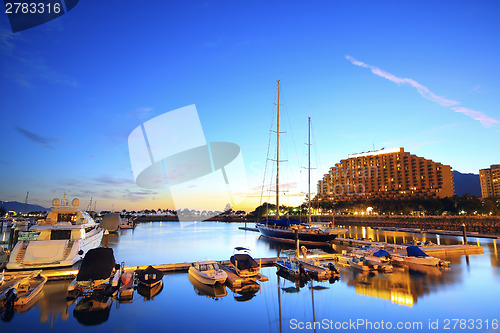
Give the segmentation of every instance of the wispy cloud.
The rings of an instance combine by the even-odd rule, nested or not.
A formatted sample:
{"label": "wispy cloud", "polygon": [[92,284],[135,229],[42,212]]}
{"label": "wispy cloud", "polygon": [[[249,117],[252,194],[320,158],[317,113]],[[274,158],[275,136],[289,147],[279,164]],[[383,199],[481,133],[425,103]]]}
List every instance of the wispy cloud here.
{"label": "wispy cloud", "polygon": [[107,175],[102,175],[100,176],[93,179],[93,180],[101,184],[112,185],[116,186],[118,185],[133,184],[135,183],[131,179],[127,179],[115,178],[111,176]]}
{"label": "wispy cloud", "polygon": [[481,122],[481,124],[485,127],[489,127],[500,124],[500,121],[497,120],[488,116],[481,112],[477,111],[464,107],[453,107],[452,109],[456,112],[465,114],[466,115],[476,120]]}
{"label": "wispy cloud", "polygon": [[348,54],[345,58],[348,60],[354,65],[365,68],[370,69],[373,74],[384,78],[399,85],[407,84],[415,88],[420,95],[424,98],[435,102],[444,107],[449,107],[456,112],[462,113],[472,118],[481,122],[484,127],[489,127],[500,124],[499,121],[486,115],[479,111],[472,110],[464,107],[457,107],[460,103],[460,102],[448,99],[437,95],[431,91],[425,86],[414,80],[409,78],[401,78],[395,75],[385,71],[375,66],[373,66],[357,60]]}
{"label": "wispy cloud", "polygon": [[458,105],[459,102],[447,99],[443,97],[437,95],[430,91],[429,89],[418,82],[412,79],[406,78],[402,78],[398,77],[379,68],[359,61],[348,55],[346,58],[353,64],[360,67],[367,68],[371,69],[372,73],[379,76],[389,80],[399,85],[407,84],[416,88],[419,94],[423,97],[427,99],[438,103],[443,106],[451,106]]}
{"label": "wispy cloud", "polygon": [[477,85],[470,90],[471,93],[482,94],[483,92],[480,85]]}
{"label": "wispy cloud", "polygon": [[57,141],[57,140],[49,138],[44,137],[30,131],[18,125],[14,125],[17,131],[30,140],[47,148],[51,149],[55,149],[52,145],[52,143]]}

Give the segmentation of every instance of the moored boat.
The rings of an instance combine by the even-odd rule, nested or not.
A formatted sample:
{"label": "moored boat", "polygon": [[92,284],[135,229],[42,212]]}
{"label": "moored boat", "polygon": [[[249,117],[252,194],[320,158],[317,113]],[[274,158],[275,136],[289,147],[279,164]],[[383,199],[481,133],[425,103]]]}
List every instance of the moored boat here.
{"label": "moored boat", "polygon": [[65,195],[62,200],[56,199],[52,200],[53,207],[48,214],[45,220],[40,221],[26,232],[20,232],[18,241],[11,253],[9,261],[7,265],[7,269],[32,269],[39,268],[71,266],[83,258],[87,252],[91,249],[97,248],[100,244],[103,236],[103,231],[87,212],[78,209],[79,200],[74,198],[70,206]]}
{"label": "moored boat", "polygon": [[278,271],[282,271],[287,274],[294,278],[301,277],[307,277],[307,273],[302,264],[297,258],[293,257],[281,257],[276,260],[275,263],[278,269]]}
{"label": "moored boat", "polygon": [[163,278],[164,273],[150,265],[146,269],[142,270],[137,270],[136,273],[139,283],[150,288],[151,288],[161,283]]}
{"label": "moored boat", "polygon": [[163,281],[159,281],[161,282],[157,284],[152,287],[147,286],[141,283],[138,284],[136,288],[139,295],[143,296],[145,301],[147,300],[151,300],[160,293],[163,289]]}
{"label": "moored boat", "polygon": [[373,265],[369,263],[362,258],[356,257],[358,256],[354,256],[350,258],[347,258],[347,261],[351,267],[364,271],[371,271],[379,269],[377,265]]}
{"label": "moored boat", "polygon": [[83,261],[76,277],[68,286],[68,299],[75,299],[85,292],[101,290],[105,289],[107,287],[110,289],[116,289],[117,285],[113,286],[113,280],[120,271],[119,267],[115,270],[115,260],[112,248],[96,248],[88,251]]}
{"label": "moored boat", "polygon": [[120,276],[120,286],[118,290],[120,300],[129,300],[133,298],[134,286],[134,282],[135,272],[131,272],[125,271]]}
{"label": "moored boat", "polygon": [[227,273],[219,268],[218,264],[213,260],[204,260],[192,264],[188,271],[189,275],[193,277],[203,284],[213,285],[217,283],[224,284],[227,278]]}
{"label": "moored boat", "polygon": [[339,277],[339,272],[333,263],[329,262],[330,263],[323,263],[316,258],[296,258],[303,266],[305,270],[315,278],[319,280],[324,280],[329,279],[332,277]]}
{"label": "moored boat", "polygon": [[277,137],[276,162],[276,214],[274,220],[268,219],[255,225],[263,237],[276,241],[289,243],[298,238],[302,244],[319,246],[326,245],[330,245],[339,234],[347,233],[347,229],[334,227],[332,222],[328,228],[321,225],[315,225],[311,223],[311,215],[310,211],[311,197],[310,188],[311,182],[310,169],[310,149],[311,145],[310,140],[310,116],[309,119],[309,139],[308,143],[309,151],[308,155],[309,165],[309,172],[308,215],[307,223],[301,221],[288,218],[284,218],[280,219],[280,209],[279,198],[280,194],[279,187],[279,167],[280,159],[279,157],[280,151],[279,147],[280,143],[279,135],[280,135],[280,82],[278,79],[277,100],[277,110],[276,133]]}
{"label": "moored boat", "polygon": [[41,291],[43,287],[47,281],[47,277],[40,273],[36,275],[28,277],[21,280],[16,288],[17,292],[17,298],[13,305],[19,306],[24,305],[28,303],[34,299]]}
{"label": "moored boat", "polygon": [[391,255],[388,251],[374,247],[368,248],[361,248],[352,252],[356,256],[363,259],[367,263],[373,266],[377,266],[380,271],[388,272],[392,272],[393,268],[391,261]]}
{"label": "moored boat", "polygon": [[407,263],[422,265],[431,266],[439,266],[441,262],[441,259],[430,256],[426,254],[423,250],[416,246],[409,246],[405,249],[408,251],[406,255],[401,254],[397,254],[393,255],[396,259]]}
{"label": "moored boat", "polygon": [[235,247],[233,255],[230,258],[231,265],[234,271],[241,277],[248,278],[257,276],[260,272],[260,265],[249,255],[250,249],[243,247]]}

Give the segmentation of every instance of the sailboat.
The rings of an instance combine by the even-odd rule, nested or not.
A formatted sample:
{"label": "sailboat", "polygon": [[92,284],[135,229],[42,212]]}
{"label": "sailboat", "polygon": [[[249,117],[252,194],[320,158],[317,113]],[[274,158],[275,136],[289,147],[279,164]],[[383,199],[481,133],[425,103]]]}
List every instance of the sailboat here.
{"label": "sailboat", "polygon": [[324,245],[329,244],[340,234],[347,232],[347,230],[342,228],[336,228],[332,226],[326,227],[311,224],[311,209],[310,175],[310,116],[309,119],[309,139],[308,148],[309,172],[308,216],[307,223],[298,220],[287,218],[280,218],[279,205],[279,145],[280,123],[280,82],[278,79],[277,110],[277,127],[276,131],[277,137],[277,155],[276,162],[277,166],[276,185],[276,214],[274,220],[269,219],[257,224],[257,227],[263,237],[273,240],[283,242],[293,243],[297,236],[302,244],[309,245]]}

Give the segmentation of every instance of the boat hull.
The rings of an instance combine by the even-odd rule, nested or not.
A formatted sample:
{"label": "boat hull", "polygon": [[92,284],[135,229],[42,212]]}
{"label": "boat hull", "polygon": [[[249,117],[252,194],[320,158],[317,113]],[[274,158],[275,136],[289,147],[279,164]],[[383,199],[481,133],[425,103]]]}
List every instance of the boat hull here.
{"label": "boat hull", "polygon": [[[75,240],[71,244],[67,241],[54,240],[42,241],[55,248],[60,247],[62,248],[59,250],[55,249],[54,253],[58,253],[56,257],[47,256],[46,258],[38,260],[26,259],[26,250],[30,248],[30,244],[37,245],[37,241],[23,241],[16,244],[11,254],[10,260],[6,268],[10,270],[25,269],[33,269],[71,266],[82,259],[89,250],[99,247],[101,243],[104,232],[101,228],[99,232],[87,238]],[[65,251],[67,246],[71,246],[69,253],[61,258],[58,254]],[[22,255],[23,248],[23,246],[25,253]],[[27,245],[23,242],[28,242]]]}
{"label": "boat hull", "polygon": [[[260,231],[261,235],[267,238],[278,241],[290,243],[295,241],[295,229],[288,229],[274,228],[263,225],[257,225],[258,230]],[[304,232],[299,229],[298,236],[299,240],[302,244],[317,245],[321,245],[330,244],[338,235],[338,233],[328,233]]]}
{"label": "boat hull", "polygon": [[190,267],[188,271],[189,275],[191,276],[200,282],[204,284],[210,285],[214,285],[218,282],[219,283],[224,284],[227,278],[227,274],[225,272],[219,276],[208,277],[203,274],[193,267]]}

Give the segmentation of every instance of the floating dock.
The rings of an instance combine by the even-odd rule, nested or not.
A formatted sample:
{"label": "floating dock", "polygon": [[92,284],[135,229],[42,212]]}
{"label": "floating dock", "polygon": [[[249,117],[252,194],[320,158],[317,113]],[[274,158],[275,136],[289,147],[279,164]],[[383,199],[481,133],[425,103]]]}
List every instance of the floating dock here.
{"label": "floating dock", "polygon": [[[63,269],[43,270],[42,274],[47,277],[49,281],[58,280],[66,280],[75,278],[79,271],[70,269]],[[183,263],[153,265],[151,266],[163,272],[187,272],[194,262],[187,262]],[[15,277],[22,277],[31,275],[40,270],[24,270],[22,271],[13,271],[5,272],[5,280],[9,280]],[[261,267],[266,267],[273,266],[277,258],[262,258],[254,260],[260,263]],[[123,268],[126,271],[133,271],[146,268],[149,266],[127,266]],[[223,261],[216,261],[219,265],[224,267],[229,266],[230,262],[228,259]],[[265,276],[261,274],[257,279],[261,281],[266,281],[269,279]]]}
{"label": "floating dock", "polygon": [[[458,244],[456,245],[427,245],[419,246],[423,251],[430,255],[439,255],[462,254],[483,254],[483,248],[482,246],[466,244]],[[362,240],[345,238],[341,238],[337,237],[334,242],[344,245],[365,246],[373,246],[382,248],[387,250],[391,250],[397,252],[402,252],[406,251],[407,245],[397,244],[391,244],[382,242],[378,242],[367,240]]]}

